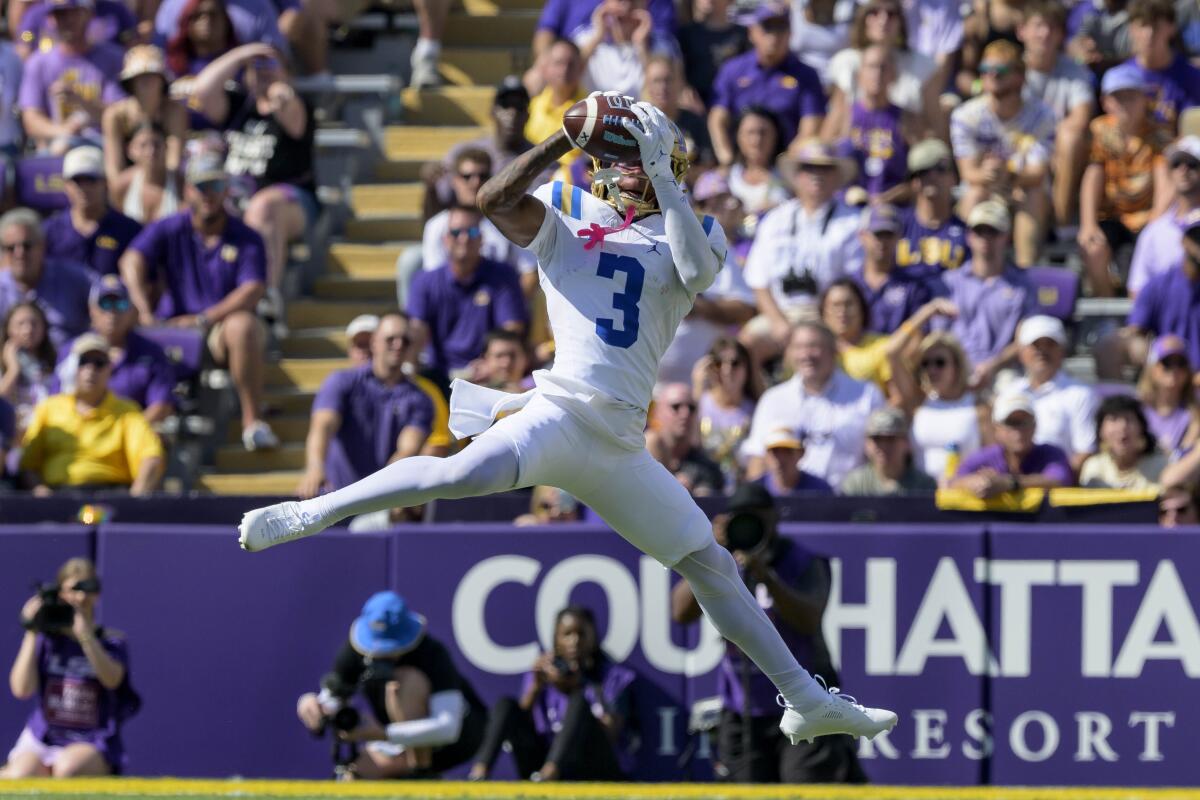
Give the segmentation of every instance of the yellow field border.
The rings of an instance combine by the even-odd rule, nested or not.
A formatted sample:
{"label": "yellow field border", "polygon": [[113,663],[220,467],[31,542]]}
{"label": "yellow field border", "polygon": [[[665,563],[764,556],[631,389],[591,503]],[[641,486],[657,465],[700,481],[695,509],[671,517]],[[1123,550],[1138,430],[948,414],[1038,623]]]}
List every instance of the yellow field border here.
{"label": "yellow field border", "polygon": [[468,800],[666,800],[676,798],[683,800],[918,800],[1200,800],[1200,789],[978,787],[802,786],[706,784],[607,784],[597,783],[541,784],[509,782],[478,783],[434,782],[337,783],[326,781],[199,780],[138,778],[102,778],[65,780],[35,779],[0,783],[0,798],[69,795],[101,798],[115,795],[176,796],[203,795],[216,797],[397,798],[401,800],[462,798]]}

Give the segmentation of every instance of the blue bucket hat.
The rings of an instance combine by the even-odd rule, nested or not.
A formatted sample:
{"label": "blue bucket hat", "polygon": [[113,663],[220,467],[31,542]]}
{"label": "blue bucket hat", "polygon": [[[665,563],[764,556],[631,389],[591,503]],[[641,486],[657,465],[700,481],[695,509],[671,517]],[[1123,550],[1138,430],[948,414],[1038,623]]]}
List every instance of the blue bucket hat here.
{"label": "blue bucket hat", "polygon": [[350,642],[353,648],[362,655],[373,657],[394,657],[409,651],[418,644],[425,632],[426,621],[423,616],[412,611],[402,597],[392,591],[382,591],[371,596],[364,605],[361,614],[351,625]]}

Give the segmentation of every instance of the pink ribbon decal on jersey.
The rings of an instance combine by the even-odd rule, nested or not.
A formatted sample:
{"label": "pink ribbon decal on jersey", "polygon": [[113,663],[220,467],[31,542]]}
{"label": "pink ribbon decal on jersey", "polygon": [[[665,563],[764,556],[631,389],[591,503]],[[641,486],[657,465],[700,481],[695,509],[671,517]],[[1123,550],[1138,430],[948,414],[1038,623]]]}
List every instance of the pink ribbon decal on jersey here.
{"label": "pink ribbon decal on jersey", "polygon": [[576,235],[581,238],[589,239],[584,246],[584,250],[590,250],[601,244],[607,235],[620,232],[628,228],[632,223],[636,211],[632,205],[627,208],[624,223],[618,227],[613,228],[603,227],[593,221],[588,229],[577,230]]}

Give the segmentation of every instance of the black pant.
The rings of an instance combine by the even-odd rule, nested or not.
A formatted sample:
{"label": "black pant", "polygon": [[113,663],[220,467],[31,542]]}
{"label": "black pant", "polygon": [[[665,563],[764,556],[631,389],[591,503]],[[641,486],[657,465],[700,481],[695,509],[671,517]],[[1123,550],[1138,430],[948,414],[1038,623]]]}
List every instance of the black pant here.
{"label": "black pant", "polygon": [[520,778],[526,779],[544,764],[550,761],[557,766],[561,780],[594,781],[619,781],[625,779],[606,731],[593,714],[583,692],[572,693],[561,728],[548,747],[535,728],[531,713],[522,709],[513,697],[502,698],[492,709],[483,742],[475,757],[475,763],[484,763],[491,770],[504,742],[508,741]]}
{"label": "black pant", "polygon": [[751,722],[751,745],[749,754],[743,746],[743,725],[741,716],[725,710],[718,726],[718,757],[729,771],[728,780],[740,783],[837,783],[856,784],[868,782],[857,758],[854,738],[848,735],[818,737],[811,742],[791,745],[778,726],[778,717],[752,717]]}

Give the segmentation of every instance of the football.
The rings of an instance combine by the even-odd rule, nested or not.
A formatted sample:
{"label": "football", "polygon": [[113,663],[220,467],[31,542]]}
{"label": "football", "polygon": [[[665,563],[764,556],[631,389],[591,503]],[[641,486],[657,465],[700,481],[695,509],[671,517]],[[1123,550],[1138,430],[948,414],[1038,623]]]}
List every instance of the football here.
{"label": "football", "polygon": [[585,152],[604,162],[635,163],[640,162],[640,153],[637,142],[625,129],[623,123],[626,118],[638,122],[632,110],[635,99],[629,96],[600,94],[581,100],[569,108],[564,115],[563,128],[574,144]]}

